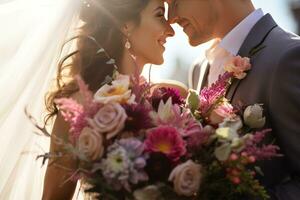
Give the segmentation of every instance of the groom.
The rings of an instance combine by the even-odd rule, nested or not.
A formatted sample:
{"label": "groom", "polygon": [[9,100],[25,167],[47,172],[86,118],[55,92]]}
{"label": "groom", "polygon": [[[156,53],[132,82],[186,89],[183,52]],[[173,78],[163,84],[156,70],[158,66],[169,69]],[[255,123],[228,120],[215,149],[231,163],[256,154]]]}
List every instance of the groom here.
{"label": "groom", "polygon": [[[245,105],[260,103],[264,104],[265,112],[267,119],[267,127],[272,128],[272,136],[281,148],[284,157],[265,162],[261,164],[264,176],[260,177],[261,183],[265,186],[273,200],[277,199],[282,200],[300,200],[300,40],[299,36],[287,32],[278,26],[269,13],[265,15],[261,9],[255,10],[251,0],[169,0],[169,17],[170,23],[178,23],[183,29],[189,38],[189,42],[192,46],[196,46],[215,38],[221,38],[220,43],[216,45],[217,52],[228,52],[234,55],[239,55],[243,57],[249,57],[251,53],[254,49],[258,50],[251,58],[252,69],[248,73],[245,79],[238,81],[234,81],[228,91],[227,98],[235,105],[241,102]],[[190,79],[191,87],[200,89],[210,84],[223,70],[220,64],[214,60],[222,60],[226,54],[216,53],[207,57],[213,58],[197,63],[193,68]]]}

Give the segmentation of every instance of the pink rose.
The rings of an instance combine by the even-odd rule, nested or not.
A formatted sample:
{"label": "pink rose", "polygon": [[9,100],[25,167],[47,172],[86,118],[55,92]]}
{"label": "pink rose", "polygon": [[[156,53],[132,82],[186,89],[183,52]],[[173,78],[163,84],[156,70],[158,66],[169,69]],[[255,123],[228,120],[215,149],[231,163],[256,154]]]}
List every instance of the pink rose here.
{"label": "pink rose", "polygon": [[210,122],[215,125],[216,125],[223,122],[225,118],[232,118],[236,116],[234,112],[233,113],[233,109],[232,105],[227,102],[225,102],[220,105],[219,105],[210,113],[209,118]]}
{"label": "pink rose", "polygon": [[101,135],[95,132],[90,128],[89,127],[85,127],[81,132],[81,133],[78,139],[78,144],[77,142],[79,152],[83,153],[84,155],[90,159],[95,160],[101,158],[101,155],[102,157],[104,151],[103,144],[103,139]]}
{"label": "pink rose", "polygon": [[226,62],[224,69],[225,69],[225,71],[233,73],[235,78],[240,79],[241,79],[245,78],[246,74],[245,72],[251,69],[250,59],[246,57],[242,58],[241,56],[235,56],[231,58]]}
{"label": "pink rose", "polygon": [[201,171],[202,168],[201,165],[194,163],[191,159],[186,162],[181,164],[174,168],[169,177],[169,181],[172,181],[174,185],[174,189],[177,194],[180,195],[189,196],[193,196],[199,189],[201,181],[202,176]]}
{"label": "pink rose", "polygon": [[107,139],[110,139],[117,135],[124,127],[127,116],[125,111],[123,107],[120,104],[116,103],[108,103],[110,104],[106,104],[101,108],[99,110],[96,114],[93,119],[89,119],[88,121],[89,123],[97,132],[105,134]]}

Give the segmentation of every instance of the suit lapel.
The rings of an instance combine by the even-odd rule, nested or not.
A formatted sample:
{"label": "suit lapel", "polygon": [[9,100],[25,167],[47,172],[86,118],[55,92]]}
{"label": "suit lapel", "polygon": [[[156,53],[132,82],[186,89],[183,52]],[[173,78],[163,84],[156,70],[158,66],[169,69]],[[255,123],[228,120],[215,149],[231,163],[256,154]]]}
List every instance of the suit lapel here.
{"label": "suit lapel", "polygon": [[[238,53],[241,57],[249,57],[250,59],[251,64],[254,63],[255,58],[256,58],[255,54],[252,54],[257,50],[259,51],[260,48],[263,48],[264,42],[267,37],[270,33],[277,25],[275,21],[273,19],[269,13],[262,18],[256,24],[251,30],[241,47]],[[226,97],[231,103],[238,87],[242,80],[234,79],[232,83],[227,92]]]}

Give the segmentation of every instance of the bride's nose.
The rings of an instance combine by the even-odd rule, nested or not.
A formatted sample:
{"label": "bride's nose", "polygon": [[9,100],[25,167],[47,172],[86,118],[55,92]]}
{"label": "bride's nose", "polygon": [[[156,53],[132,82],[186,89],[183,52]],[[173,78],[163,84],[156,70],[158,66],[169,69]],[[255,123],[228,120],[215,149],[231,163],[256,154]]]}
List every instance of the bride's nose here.
{"label": "bride's nose", "polygon": [[174,30],[169,23],[168,25],[167,23],[167,27],[165,31],[165,35],[168,37],[173,37],[175,35],[175,31]]}

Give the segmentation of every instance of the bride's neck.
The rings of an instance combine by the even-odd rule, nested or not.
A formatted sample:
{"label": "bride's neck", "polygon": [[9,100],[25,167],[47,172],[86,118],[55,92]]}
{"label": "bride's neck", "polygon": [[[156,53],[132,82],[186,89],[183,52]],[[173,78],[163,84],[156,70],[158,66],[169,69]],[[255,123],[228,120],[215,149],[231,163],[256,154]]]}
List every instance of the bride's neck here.
{"label": "bride's neck", "polygon": [[138,59],[134,59],[131,55],[128,50],[124,50],[123,56],[119,62],[117,62],[118,70],[118,71],[123,74],[132,75],[136,73],[141,73],[145,64],[145,63]]}

